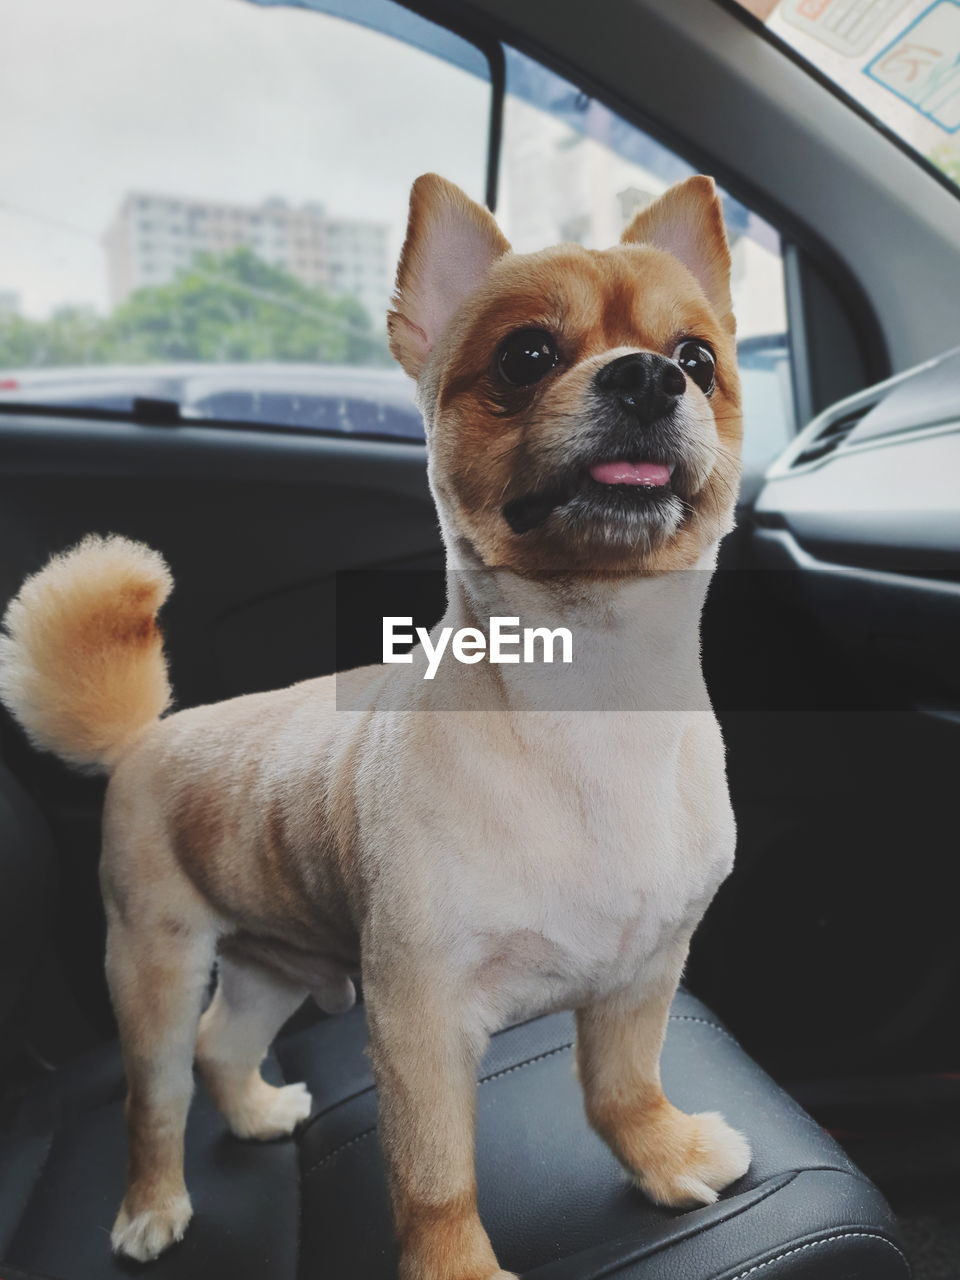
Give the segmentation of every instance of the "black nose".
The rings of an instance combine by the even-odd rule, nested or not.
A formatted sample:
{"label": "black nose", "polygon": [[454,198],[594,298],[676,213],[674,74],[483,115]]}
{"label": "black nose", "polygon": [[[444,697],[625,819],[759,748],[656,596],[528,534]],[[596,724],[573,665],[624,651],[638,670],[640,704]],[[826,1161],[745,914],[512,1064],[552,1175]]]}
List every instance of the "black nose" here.
{"label": "black nose", "polygon": [[686,378],[679,366],[662,356],[652,353],[632,353],[615,359],[599,370],[594,379],[594,384],[597,390],[616,399],[643,421],[653,421],[669,413],[686,388]]}

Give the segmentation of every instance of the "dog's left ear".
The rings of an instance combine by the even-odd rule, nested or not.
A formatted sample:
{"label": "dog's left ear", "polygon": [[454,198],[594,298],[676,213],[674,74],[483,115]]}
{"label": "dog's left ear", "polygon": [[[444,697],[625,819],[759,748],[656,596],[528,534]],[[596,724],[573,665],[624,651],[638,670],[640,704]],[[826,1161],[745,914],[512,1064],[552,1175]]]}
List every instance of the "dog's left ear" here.
{"label": "dog's left ear", "polygon": [[392,309],[388,314],[389,349],[407,373],[416,379],[422,370],[433,347],[462,303],[483,281],[494,262],[511,249],[489,211],[471,200],[460,188],[435,174],[424,174],[414,182],[411,192],[408,228],[399,264]]}
{"label": "dog's left ear", "polygon": [[697,175],[673,186],[651,204],[637,213],[622,234],[621,244],[648,244],[668,252],[682,263],[696,278],[721,323],[732,334],[735,330],[730,284],[731,259],[725,230],[721,203],[712,177]]}

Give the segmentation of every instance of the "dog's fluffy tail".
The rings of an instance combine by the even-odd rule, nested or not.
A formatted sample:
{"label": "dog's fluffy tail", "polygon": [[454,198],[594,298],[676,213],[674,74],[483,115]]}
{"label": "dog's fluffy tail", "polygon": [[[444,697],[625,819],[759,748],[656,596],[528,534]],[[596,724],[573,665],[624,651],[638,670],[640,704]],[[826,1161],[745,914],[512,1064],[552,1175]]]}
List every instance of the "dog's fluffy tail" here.
{"label": "dog's fluffy tail", "polygon": [[117,536],[89,536],[69,551],[55,556],[37,573],[28,578],[4,615],[6,634],[0,640],[0,698],[38,748],[51,751],[73,766],[88,770],[109,771],[132,742],[168,707],[171,696],[161,634],[155,616],[172,588],[172,577],[162,557],[149,547]]}

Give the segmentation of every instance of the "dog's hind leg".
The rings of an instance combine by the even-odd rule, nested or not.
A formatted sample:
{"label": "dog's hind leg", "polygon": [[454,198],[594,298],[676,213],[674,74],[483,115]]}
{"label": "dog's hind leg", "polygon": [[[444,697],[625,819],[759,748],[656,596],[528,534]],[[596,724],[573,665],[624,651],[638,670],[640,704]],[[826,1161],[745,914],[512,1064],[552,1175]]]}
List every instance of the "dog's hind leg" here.
{"label": "dog's hind leg", "polygon": [[277,1031],[306,998],[307,990],[260,965],[223,956],[219,964],[219,979],[216,993],[200,1024],[196,1059],[201,1075],[234,1134],[241,1138],[268,1139],[286,1136],[310,1114],[311,1099],[304,1083],[275,1087],[262,1080],[259,1067]]}
{"label": "dog's hind leg", "polygon": [[111,1236],[114,1251],[140,1261],[153,1259],[183,1235],[192,1213],[183,1175],[184,1130],[193,1086],[192,1070],[198,1021],[215,954],[216,930],[211,916],[194,902],[182,913],[169,904],[161,911],[155,905],[156,886],[152,887],[152,903],[132,912],[122,911],[108,898],[107,976],[118,1021],[127,1079],[128,1172],[125,1196]]}

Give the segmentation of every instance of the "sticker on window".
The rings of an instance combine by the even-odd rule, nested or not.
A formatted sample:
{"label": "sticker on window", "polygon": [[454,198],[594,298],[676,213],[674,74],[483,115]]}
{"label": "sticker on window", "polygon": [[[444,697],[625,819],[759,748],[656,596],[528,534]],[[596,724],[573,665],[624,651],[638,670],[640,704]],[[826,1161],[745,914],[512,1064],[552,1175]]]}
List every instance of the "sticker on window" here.
{"label": "sticker on window", "polygon": [[866,74],[915,108],[918,112],[948,133],[956,133],[960,128],[960,0],[937,0],[865,67]]}
{"label": "sticker on window", "polygon": [[906,6],[909,0],[783,0],[779,12],[785,20],[845,55],[857,56],[865,52],[882,33],[884,29]]}

